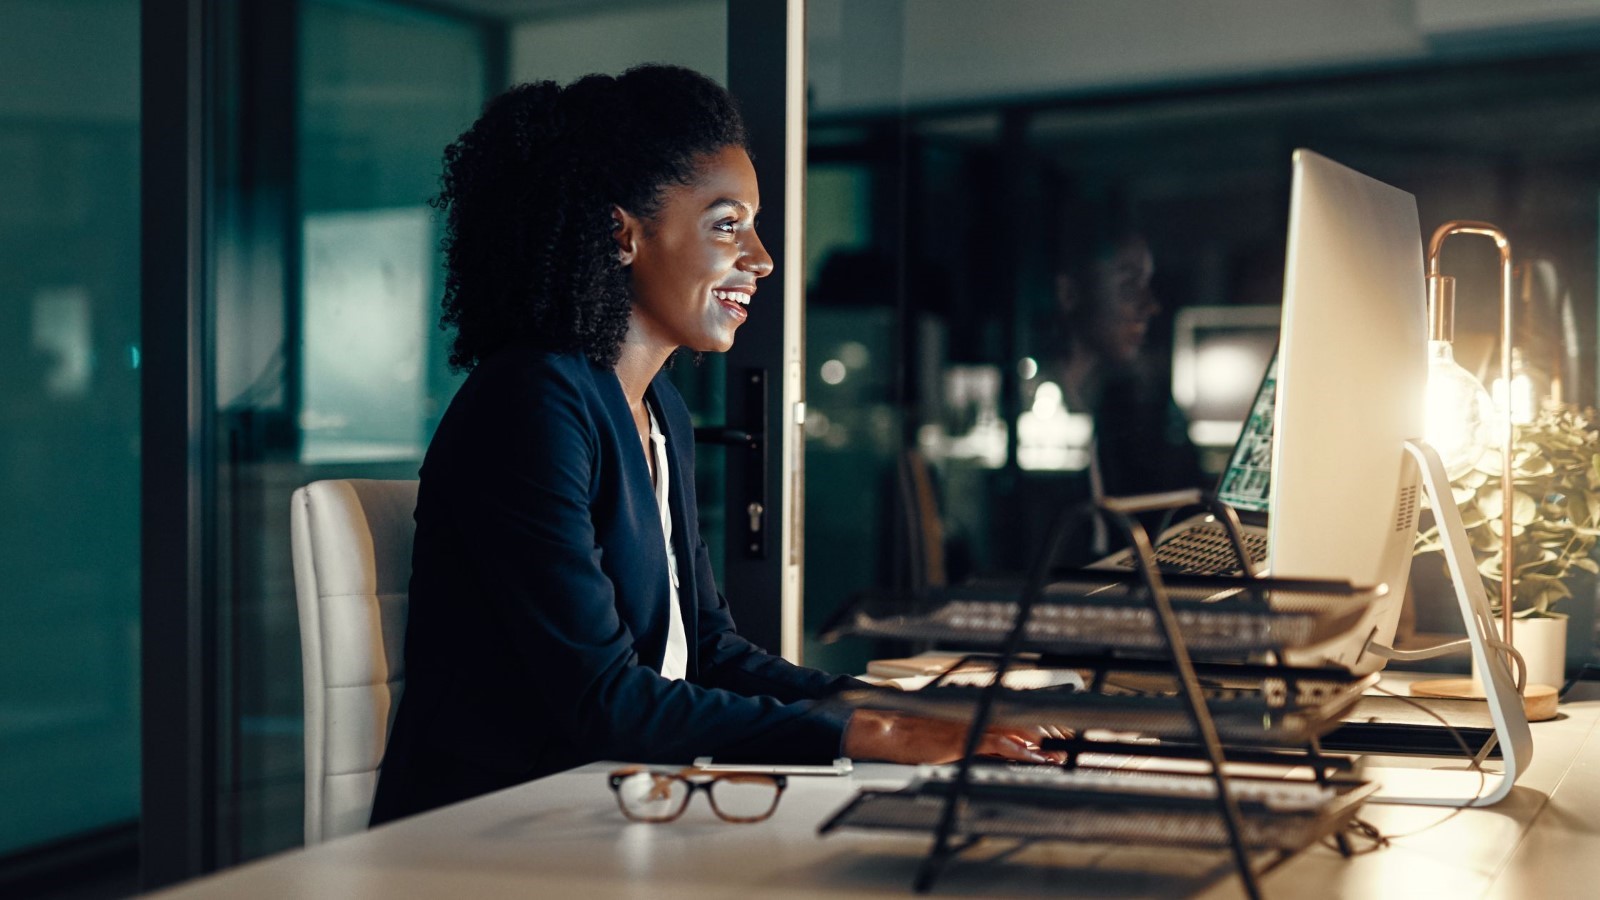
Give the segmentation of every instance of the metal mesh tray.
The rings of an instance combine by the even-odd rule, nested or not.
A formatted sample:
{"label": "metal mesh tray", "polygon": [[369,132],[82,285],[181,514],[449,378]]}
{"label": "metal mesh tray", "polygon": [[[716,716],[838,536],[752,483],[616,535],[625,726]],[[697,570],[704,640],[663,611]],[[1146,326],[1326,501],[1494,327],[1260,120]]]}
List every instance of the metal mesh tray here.
{"label": "metal mesh tray", "polygon": [[[1355,628],[1373,601],[1386,593],[1386,587],[1358,588],[1341,582],[1170,575],[1163,582],[1188,651],[1197,656],[1240,655],[1289,650],[1330,640]],[[1058,652],[1101,650],[1164,654],[1167,649],[1149,600],[1148,589],[1135,575],[1082,569],[1049,585],[1032,609],[1023,642],[1027,648]],[[1016,586],[966,587],[930,591],[920,611],[879,613],[860,608],[836,630],[845,633],[902,640],[951,642],[974,646],[997,646],[1011,633],[1017,619],[1021,589]]]}
{"label": "metal mesh tray", "polygon": [[[1171,775],[1172,791],[1151,791],[1133,772],[1121,788],[1113,776],[1101,787],[1000,786],[978,782],[968,785],[958,803],[953,836],[960,838],[990,837],[1149,844],[1215,849],[1228,847],[1228,836],[1216,800],[1210,775]],[[1243,817],[1243,842],[1251,849],[1297,850],[1345,826],[1361,803],[1377,789],[1375,784],[1351,779],[1330,784],[1322,801],[1311,807],[1286,809],[1244,795],[1231,785]],[[931,833],[936,827],[948,801],[949,782],[920,781],[900,790],[864,789],[818,829],[822,835],[839,828],[881,829]]]}
{"label": "metal mesh tray", "polygon": [[[1253,686],[1205,687],[1206,703],[1222,741],[1235,744],[1300,745],[1339,726],[1342,717],[1359,701],[1364,690],[1377,681],[1377,675],[1341,678],[1329,675],[1326,679],[1273,677],[1262,679]],[[1194,728],[1182,697],[1175,694],[1105,694],[1054,688],[1030,690],[1001,690],[995,695],[991,723],[1023,727],[1045,725],[1080,732],[1098,729],[1172,740],[1194,741]],[[855,707],[895,711],[955,721],[971,721],[984,687],[934,685],[915,692],[878,688],[842,692],[836,700]]]}

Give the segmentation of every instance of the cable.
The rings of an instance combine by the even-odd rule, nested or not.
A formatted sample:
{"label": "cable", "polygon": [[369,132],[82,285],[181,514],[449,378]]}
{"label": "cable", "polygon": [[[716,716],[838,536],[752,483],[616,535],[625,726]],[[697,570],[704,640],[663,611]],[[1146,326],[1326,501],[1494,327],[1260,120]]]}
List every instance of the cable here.
{"label": "cable", "polygon": [[[1473,801],[1482,796],[1487,783],[1487,776],[1481,765],[1485,755],[1497,739],[1492,738],[1485,743],[1485,749],[1474,755],[1458,730],[1434,711],[1411,697],[1398,694],[1379,685],[1375,685],[1374,690],[1412,705],[1440,723],[1456,741],[1464,756],[1469,758],[1469,770],[1477,772],[1480,782],[1474,793]],[[1398,840],[1425,832],[1448,821],[1466,809],[1471,808],[1472,801],[1468,801],[1452,809],[1450,813],[1437,821],[1412,831],[1390,836],[1388,840]]]}
{"label": "cable", "polygon": [[1453,726],[1436,712],[1412,697],[1396,693],[1378,684],[1372,688],[1377,692],[1399,700],[1421,711],[1438,722],[1444,727],[1460,748],[1462,755],[1472,761],[1472,769],[1479,769],[1479,764],[1476,753],[1471,749],[1458,729]]}
{"label": "cable", "polygon": [[1516,688],[1517,692],[1520,696],[1525,690],[1527,675],[1527,665],[1522,655],[1514,646],[1492,635],[1486,635],[1485,643],[1486,647],[1506,652],[1515,662]]}
{"label": "cable", "polygon": [[1320,839],[1320,844],[1350,857],[1372,853],[1391,846],[1391,839],[1373,824],[1358,817],[1353,817],[1346,825],[1342,833],[1348,836],[1354,836],[1368,843],[1361,848],[1341,849],[1337,841],[1338,834],[1327,835]]}

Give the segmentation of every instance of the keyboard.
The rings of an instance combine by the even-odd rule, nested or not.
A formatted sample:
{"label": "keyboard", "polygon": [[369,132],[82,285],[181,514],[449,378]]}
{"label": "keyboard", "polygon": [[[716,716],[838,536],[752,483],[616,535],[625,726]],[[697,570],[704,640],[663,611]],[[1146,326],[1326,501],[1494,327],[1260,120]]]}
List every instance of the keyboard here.
{"label": "keyboard", "polygon": [[[1353,588],[1344,583],[1301,581],[1281,584],[1272,580],[1173,575],[1164,585],[1178,626],[1192,653],[1237,655],[1298,648],[1341,635],[1358,623],[1374,597],[1381,596],[1384,588]],[[1166,643],[1142,579],[1120,572],[1081,570],[1052,580],[1030,609],[1025,638],[1033,649],[1068,652],[1067,648],[1111,648],[1133,652],[1166,652]],[[858,609],[847,629],[853,634],[916,641],[940,641],[970,647],[996,645],[1013,632],[1020,609],[1021,585],[973,586],[941,588],[928,594],[921,609],[909,612],[894,611],[876,616]]]}
{"label": "keyboard", "polygon": [[[1164,573],[1237,576],[1243,574],[1224,526],[1218,522],[1209,522],[1185,529],[1157,546],[1155,556],[1158,569]],[[1245,530],[1241,534],[1253,568],[1259,572],[1267,557],[1267,535],[1259,531]],[[1131,570],[1137,567],[1135,555],[1131,550],[1125,550],[1110,557],[1104,567]]]}
{"label": "keyboard", "polygon": [[[1296,646],[1309,641],[1320,625],[1317,614],[1278,613],[1260,606],[1216,604],[1190,605],[1175,608],[1177,622],[1192,651],[1219,651],[1250,652]],[[1141,650],[1160,650],[1166,646],[1151,609],[1142,602],[1111,602],[1108,598],[1102,602],[1062,603],[1041,603],[1033,607],[1027,627],[1028,640],[1110,646]],[[1013,602],[951,600],[928,615],[929,622],[970,638],[1001,638],[1013,629],[1020,606]]]}
{"label": "keyboard", "polygon": [[[1121,769],[1063,769],[1052,766],[1009,765],[1005,766],[973,766],[968,783],[980,794],[1001,789],[1020,789],[1046,796],[1053,794],[1068,794],[1084,800],[1109,796],[1188,801],[1212,801],[1216,796],[1216,783],[1210,775],[1136,771]],[[1242,804],[1256,805],[1273,812],[1314,812],[1337,796],[1334,787],[1303,781],[1234,778],[1229,781],[1230,793]],[[953,765],[920,766],[913,787],[948,785],[955,777],[957,767]]]}

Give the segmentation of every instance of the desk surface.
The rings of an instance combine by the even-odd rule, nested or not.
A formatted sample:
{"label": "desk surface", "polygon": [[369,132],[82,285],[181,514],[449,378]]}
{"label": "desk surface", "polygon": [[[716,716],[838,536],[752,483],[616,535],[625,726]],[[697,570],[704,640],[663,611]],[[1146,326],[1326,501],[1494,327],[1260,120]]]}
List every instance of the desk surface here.
{"label": "desk surface", "polygon": [[[930,840],[921,836],[842,831],[818,838],[816,828],[862,786],[898,786],[910,775],[905,767],[866,764],[849,778],[795,778],[773,818],[757,825],[724,825],[699,797],[680,821],[667,825],[628,824],[616,809],[599,763],[315,847],[285,854],[181,886],[163,897],[295,898],[528,896],[708,900],[906,896]],[[1312,847],[1263,877],[1267,897],[1594,898],[1600,878],[1600,687],[1580,684],[1558,720],[1534,725],[1535,759],[1508,799],[1493,808],[1472,810],[1366,805],[1361,816],[1391,837],[1392,846],[1347,860],[1324,846]],[[1018,850],[1011,842],[993,841],[969,850],[947,867],[931,895],[998,897],[1242,897],[1228,854],[1100,845],[1038,844]]]}

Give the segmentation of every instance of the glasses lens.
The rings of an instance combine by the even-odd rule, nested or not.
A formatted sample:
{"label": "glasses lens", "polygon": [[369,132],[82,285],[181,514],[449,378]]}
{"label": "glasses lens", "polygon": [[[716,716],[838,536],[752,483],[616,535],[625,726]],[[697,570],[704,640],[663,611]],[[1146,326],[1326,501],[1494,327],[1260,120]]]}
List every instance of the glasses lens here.
{"label": "glasses lens", "polygon": [[711,784],[711,800],[719,815],[728,820],[749,821],[764,819],[772,813],[779,799],[780,789],[776,781],[768,776],[756,775],[730,775],[718,779]]}
{"label": "glasses lens", "polygon": [[669,774],[646,772],[638,772],[621,778],[616,784],[616,791],[622,810],[631,818],[647,821],[661,821],[673,818],[682,810],[689,798],[690,786],[685,782]]}

